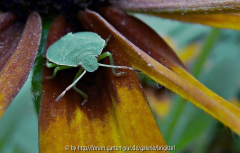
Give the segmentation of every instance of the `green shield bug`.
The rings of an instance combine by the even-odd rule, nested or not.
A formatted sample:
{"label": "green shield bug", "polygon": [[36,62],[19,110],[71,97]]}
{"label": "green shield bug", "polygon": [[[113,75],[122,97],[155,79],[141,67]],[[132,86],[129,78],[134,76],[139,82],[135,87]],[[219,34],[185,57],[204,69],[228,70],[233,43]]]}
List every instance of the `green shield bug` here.
{"label": "green shield bug", "polygon": [[[89,96],[81,90],[76,87],[77,82],[83,77],[86,72],[93,72],[97,70],[99,66],[108,67],[112,68],[112,72],[117,76],[120,76],[126,73],[122,72],[116,73],[116,68],[127,69],[138,71],[140,71],[131,67],[121,66],[115,66],[113,59],[112,54],[108,52],[101,54],[104,47],[105,47],[106,43],[100,36],[95,33],[91,32],[79,32],[75,33],[69,33],[56,42],[50,46],[47,52],[46,56],[47,60],[45,65],[50,68],[55,68],[52,76],[46,77],[49,79],[54,78],[59,70],[67,69],[75,67],[80,67],[80,68],[75,77],[72,84],[67,87],[59,96],[56,101],[60,100],[68,90],[72,88],[86,99],[82,103],[83,106],[87,101]],[[97,62],[107,57],[111,58],[110,59],[110,65],[102,64]]]}

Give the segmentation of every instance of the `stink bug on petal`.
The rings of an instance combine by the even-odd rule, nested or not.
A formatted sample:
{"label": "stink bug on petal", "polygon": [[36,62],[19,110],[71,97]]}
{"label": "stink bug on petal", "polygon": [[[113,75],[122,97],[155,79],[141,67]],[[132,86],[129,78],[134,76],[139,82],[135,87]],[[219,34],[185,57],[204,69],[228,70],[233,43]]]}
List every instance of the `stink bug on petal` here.
{"label": "stink bug on petal", "polygon": [[[56,42],[50,46],[47,52],[46,56],[47,60],[45,65],[50,68],[55,68],[52,76],[46,77],[49,79],[54,78],[59,70],[67,69],[75,67],[80,67],[80,68],[75,77],[72,84],[67,87],[60,95],[56,100],[57,101],[61,99],[68,90],[72,88],[86,99],[82,103],[83,106],[88,100],[88,95],[76,87],[77,82],[83,77],[86,72],[93,72],[97,70],[99,66],[108,67],[112,68],[112,72],[117,76],[120,76],[126,73],[122,72],[117,73],[115,69],[117,68],[134,70],[139,72],[139,70],[130,67],[122,66],[115,66],[113,60],[112,54],[108,52],[101,54],[103,49],[106,45],[106,41],[101,38],[100,36],[95,33],[91,32],[80,32],[76,33],[69,33]],[[102,64],[97,62],[107,57],[111,58],[110,59],[110,65]]]}

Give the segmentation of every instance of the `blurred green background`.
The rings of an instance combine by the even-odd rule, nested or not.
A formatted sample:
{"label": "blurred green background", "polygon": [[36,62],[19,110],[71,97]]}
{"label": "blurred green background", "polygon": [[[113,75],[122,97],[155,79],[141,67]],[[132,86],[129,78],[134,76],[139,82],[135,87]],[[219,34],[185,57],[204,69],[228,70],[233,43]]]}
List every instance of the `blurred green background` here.
{"label": "blurred green background", "polygon": [[[210,52],[205,53],[207,57],[204,63],[199,71],[198,80],[215,92],[224,98],[230,101],[239,101],[240,89],[240,42],[240,31],[227,30],[223,29],[219,30],[213,29],[205,26],[193,24],[182,23],[175,21],[139,14],[132,14],[145,22],[163,37],[170,38],[179,50],[180,50],[189,45],[196,42],[200,44],[200,51],[207,38],[215,37],[216,41],[212,48],[207,46]],[[183,100],[170,92],[171,93],[166,93],[171,97],[172,101],[170,105],[170,110],[164,119],[156,117],[161,130],[168,145],[177,145],[177,152],[235,152],[240,151],[240,141],[238,136],[234,134],[211,117],[190,103]],[[33,98],[31,91],[31,75],[30,75],[24,86],[7,110],[0,121],[0,152],[5,153],[10,153],[14,152],[19,153],[31,153],[38,152],[38,118],[34,107]],[[188,66],[190,70],[194,67],[194,60]],[[210,32],[213,34],[209,36]]]}

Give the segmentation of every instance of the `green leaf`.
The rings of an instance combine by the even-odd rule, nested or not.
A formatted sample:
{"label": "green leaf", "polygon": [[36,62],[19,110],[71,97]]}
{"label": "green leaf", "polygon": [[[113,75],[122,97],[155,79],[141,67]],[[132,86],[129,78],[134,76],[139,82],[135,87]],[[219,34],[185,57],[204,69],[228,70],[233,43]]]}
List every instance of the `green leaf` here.
{"label": "green leaf", "polygon": [[39,49],[39,51],[35,60],[33,67],[33,71],[32,82],[31,81],[32,86],[31,89],[35,106],[36,112],[39,116],[40,103],[41,97],[42,86],[41,86],[43,70],[44,57],[46,42],[47,37],[48,33],[48,30],[50,26],[50,24],[52,20],[50,19],[45,19],[47,20],[43,20],[43,26],[41,42]]}

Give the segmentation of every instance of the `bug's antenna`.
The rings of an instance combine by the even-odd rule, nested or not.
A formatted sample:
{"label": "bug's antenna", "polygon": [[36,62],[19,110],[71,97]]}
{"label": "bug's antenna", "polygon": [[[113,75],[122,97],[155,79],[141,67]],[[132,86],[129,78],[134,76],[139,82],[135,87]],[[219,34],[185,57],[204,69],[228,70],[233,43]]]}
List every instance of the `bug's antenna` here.
{"label": "bug's antenna", "polygon": [[113,35],[109,35],[105,41],[106,43],[107,44],[110,40],[112,36]]}
{"label": "bug's antenna", "polygon": [[66,92],[72,88],[83,76],[86,72],[86,70],[84,70],[84,71],[76,80],[63,91],[58,97],[55,101],[57,102],[58,101],[64,96]]}

